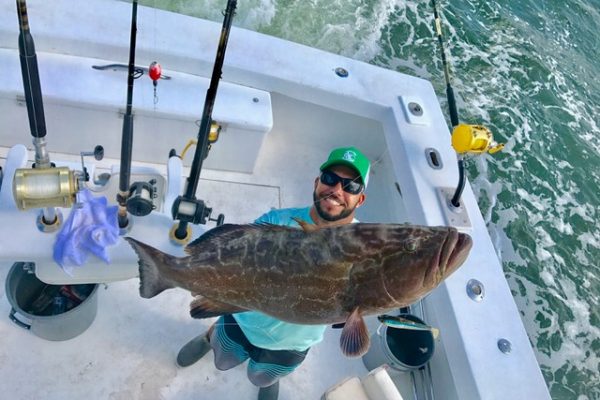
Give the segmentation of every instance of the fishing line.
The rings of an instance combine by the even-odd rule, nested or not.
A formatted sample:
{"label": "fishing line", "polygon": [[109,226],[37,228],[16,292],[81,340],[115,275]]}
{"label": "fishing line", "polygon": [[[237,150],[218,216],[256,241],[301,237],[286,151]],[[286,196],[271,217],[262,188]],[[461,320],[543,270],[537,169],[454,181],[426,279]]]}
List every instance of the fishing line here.
{"label": "fishing line", "polygon": [[[157,15],[156,0],[154,0],[153,5],[153,42],[153,59],[156,60],[157,58],[157,20]],[[157,105],[158,101],[156,81],[153,81],[153,104],[154,112],[156,112]],[[149,72],[150,75],[150,69]]]}

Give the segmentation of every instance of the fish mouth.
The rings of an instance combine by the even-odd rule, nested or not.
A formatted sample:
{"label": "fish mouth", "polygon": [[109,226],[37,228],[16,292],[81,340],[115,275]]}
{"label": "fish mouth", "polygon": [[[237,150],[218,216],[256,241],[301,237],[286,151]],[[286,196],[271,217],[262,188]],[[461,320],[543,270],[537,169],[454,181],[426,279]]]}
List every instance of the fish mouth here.
{"label": "fish mouth", "polygon": [[470,235],[463,233],[459,233],[458,241],[453,252],[450,257],[449,262],[456,266],[456,268],[461,265],[466,259],[473,245],[473,241]]}
{"label": "fish mouth", "polygon": [[473,244],[471,237],[467,234],[458,232],[454,227],[448,230],[448,234],[440,252],[438,260],[438,266],[441,277],[442,280],[451,274],[463,264],[466,259]]}
{"label": "fish mouth", "polygon": [[448,254],[445,265],[442,268],[442,273],[444,277],[446,277],[458,269],[466,260],[473,245],[473,239],[465,233],[458,232],[457,230],[452,230],[450,235],[448,235],[448,239],[444,245]]}

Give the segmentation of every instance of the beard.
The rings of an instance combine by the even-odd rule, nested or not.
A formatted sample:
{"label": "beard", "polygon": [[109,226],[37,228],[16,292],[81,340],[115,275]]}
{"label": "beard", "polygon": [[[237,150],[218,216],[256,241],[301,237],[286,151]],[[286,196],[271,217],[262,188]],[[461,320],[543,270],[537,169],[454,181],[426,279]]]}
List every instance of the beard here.
{"label": "beard", "polygon": [[330,222],[334,222],[343,219],[347,217],[353,213],[356,207],[348,208],[344,208],[340,213],[335,215],[329,213],[322,209],[320,201],[323,199],[317,196],[316,192],[313,192],[313,199],[315,207],[317,213],[322,219]]}

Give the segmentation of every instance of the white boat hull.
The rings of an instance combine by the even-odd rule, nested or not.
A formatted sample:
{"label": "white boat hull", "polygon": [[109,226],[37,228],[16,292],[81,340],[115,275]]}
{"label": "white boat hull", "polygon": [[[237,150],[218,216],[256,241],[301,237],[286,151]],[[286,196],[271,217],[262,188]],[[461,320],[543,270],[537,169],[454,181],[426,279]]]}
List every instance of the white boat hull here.
{"label": "white boat hull", "polygon": [[[467,262],[423,302],[426,321],[442,331],[436,352],[429,365],[437,399],[545,399],[549,394],[471,188],[467,183],[462,199],[467,219],[455,219],[439,191],[452,189],[458,180],[455,154],[450,145],[450,135],[436,96],[430,82],[235,27],[231,34],[214,116],[226,129],[208,157],[197,194],[229,222],[248,223],[272,207],[308,206],[317,169],[333,146],[356,145],[374,162],[366,202],[358,213],[359,220],[373,222],[406,222],[428,225],[454,225],[472,235],[475,244]],[[171,291],[151,300],[140,299],[137,290],[137,273],[134,254],[123,241],[110,249],[111,265],[93,258],[70,278],[51,259],[55,235],[41,232],[35,226],[36,211],[15,211],[9,174],[5,174],[0,193],[0,261],[3,274],[14,261],[35,261],[38,276],[50,283],[114,282],[100,293],[97,321],[83,335],[67,342],[49,344],[0,319],[0,329],[5,345],[0,356],[1,388],[17,397],[61,398],[65,395],[100,398],[153,398],[158,392],[165,398],[231,398],[234,389],[241,399],[255,396],[241,368],[225,373],[216,372],[209,359],[185,370],[175,369],[173,359],[179,347],[209,323],[192,321],[187,314],[187,293]],[[48,146],[52,160],[76,167],[80,153],[100,144],[106,148],[106,160],[94,163],[95,173],[113,173],[106,188],[96,188],[113,203],[126,87],[126,72],[95,70],[90,66],[126,62],[128,52],[130,5],[121,2],[89,1],[81,8],[73,0],[28,1],[32,34],[36,43],[48,129]],[[180,151],[188,139],[195,137],[220,28],[218,24],[139,7],[137,65],[147,65],[156,59],[173,79],[159,82],[156,106],[150,81],[145,77],[137,81],[134,96],[134,167],[164,177],[164,189],[159,195],[162,205],[148,217],[134,218],[130,235],[176,255],[183,251],[168,240],[171,201],[184,182],[180,173],[167,174],[168,149]],[[0,152],[5,166],[29,164],[15,145],[31,145],[18,62],[16,12],[13,4],[0,4],[0,65],[9,66],[0,76]],[[337,345],[339,331],[328,331],[325,342],[315,347],[301,369],[283,380],[282,398],[316,398],[343,377],[367,373],[360,361],[343,359]],[[467,296],[466,283],[475,278],[485,285],[485,297],[479,303]],[[66,379],[50,379],[57,392],[47,397],[48,369]],[[436,149],[442,168],[432,168],[428,159],[431,149]],[[501,338],[511,342],[511,352],[502,352],[497,345]],[[412,113],[410,103],[419,103],[423,114]],[[334,72],[340,66],[350,74],[344,79]],[[401,387],[407,376],[399,373],[394,379]],[[27,376],[27,387],[10,377]],[[50,345],[56,357],[42,356]],[[196,236],[206,227],[194,227]],[[163,32],[157,40],[154,27]]]}

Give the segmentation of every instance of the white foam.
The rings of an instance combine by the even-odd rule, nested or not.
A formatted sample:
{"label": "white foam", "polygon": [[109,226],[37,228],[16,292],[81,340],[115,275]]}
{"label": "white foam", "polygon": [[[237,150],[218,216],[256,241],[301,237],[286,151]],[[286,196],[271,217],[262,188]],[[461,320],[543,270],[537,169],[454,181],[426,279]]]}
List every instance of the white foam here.
{"label": "white foam", "polygon": [[572,235],[574,232],[572,227],[571,224],[561,219],[556,219],[552,222],[554,222],[554,227],[561,233],[565,235]]}
{"label": "white foam", "polygon": [[557,163],[557,167],[561,169],[569,168],[571,169],[573,168],[571,164],[569,162],[562,160]]}
{"label": "white foam", "polygon": [[582,247],[586,248],[587,246],[591,246],[596,248],[600,248],[600,240],[599,236],[596,231],[596,233],[589,232],[585,232],[577,237],[578,240],[582,243]]}
{"label": "white foam", "polygon": [[575,256],[575,260],[582,265],[589,265],[589,262],[586,253],[582,248],[576,250],[574,256]]}
{"label": "white foam", "polygon": [[541,227],[538,226],[534,228],[538,238],[538,244],[543,245],[541,246],[548,247],[553,246],[556,244],[555,243],[551,237],[546,230],[545,230]]}
{"label": "white foam", "polygon": [[[276,7],[276,0],[246,0],[237,4],[233,25],[253,30],[258,30],[263,27],[270,24],[275,15]],[[227,3],[221,0],[196,0],[189,2],[169,2],[168,6],[170,11],[192,16],[206,19],[222,23],[223,19],[223,12]],[[153,0],[141,0],[140,3],[152,7],[164,7],[161,1]]]}
{"label": "white foam", "polygon": [[570,208],[570,214],[569,216],[577,215],[579,216],[583,219],[588,222],[594,223],[595,221],[594,217],[592,216],[595,214],[594,210],[591,205],[587,204],[578,204]]}
{"label": "white foam", "polygon": [[552,258],[552,253],[549,252],[545,249],[541,247],[537,246],[536,249],[536,256],[538,260],[542,261],[546,261]]}
{"label": "white foam", "polygon": [[549,199],[545,199],[540,196],[531,193],[521,188],[517,188],[517,193],[522,199],[526,201],[539,211],[543,211],[547,209],[551,205]]}
{"label": "white foam", "polygon": [[[590,314],[590,307],[588,303],[578,298],[575,284],[570,281],[560,280],[561,289],[555,286],[550,286],[546,289],[549,293],[544,293],[543,297],[535,290],[528,289],[533,285],[525,280],[520,282],[528,288],[527,295],[528,300],[538,304],[538,308],[535,312],[543,313],[544,318],[551,319],[551,325],[545,329],[539,329],[534,343],[542,332],[547,332],[549,337],[557,331],[561,333],[561,342],[558,350],[551,349],[549,354],[542,352],[537,353],[539,361],[553,370],[557,370],[565,365],[575,366],[579,369],[586,369],[592,372],[597,371],[597,366],[600,361],[598,355],[589,350],[591,346],[591,341],[600,336],[600,329],[589,324]],[[567,320],[559,325],[557,318],[566,319],[566,315],[556,316],[554,309],[550,307],[546,299],[549,295],[556,301],[561,302],[573,312],[573,320]],[[525,320],[536,317],[529,308],[525,307],[526,311]]]}
{"label": "white foam", "polygon": [[554,275],[549,272],[550,271],[544,270],[540,272],[540,276],[546,285],[550,287],[551,286],[556,286],[556,281],[555,283]]}

